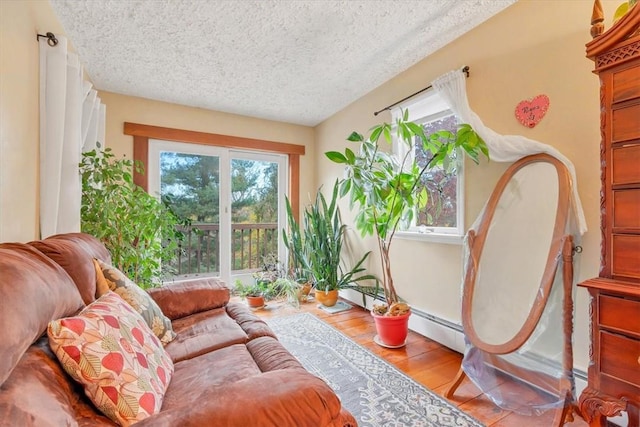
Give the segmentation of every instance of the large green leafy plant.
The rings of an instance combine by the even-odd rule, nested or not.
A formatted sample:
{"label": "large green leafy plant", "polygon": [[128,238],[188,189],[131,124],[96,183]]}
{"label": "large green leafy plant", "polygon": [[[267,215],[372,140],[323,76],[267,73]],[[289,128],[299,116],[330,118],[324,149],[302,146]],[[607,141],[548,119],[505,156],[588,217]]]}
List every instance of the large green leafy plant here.
{"label": "large green leafy plant", "polygon": [[[485,143],[469,125],[461,124],[456,133],[444,130],[427,135],[422,126],[408,120],[408,111],[404,111],[402,117],[393,125],[386,123],[373,127],[368,138],[354,131],[347,139],[359,145],[356,151],[348,147],[343,152],[331,151],[325,153],[329,160],[346,166],[348,176],[340,182],[340,196],[350,195],[350,205],[352,209],[357,205],[358,211],[355,217],[355,226],[363,236],[374,235],[377,239],[383,275],[382,285],[388,308],[399,300],[392,278],[390,251],[393,238],[400,225],[411,223],[418,210],[426,206],[429,196],[424,181],[426,172],[437,166],[447,167],[447,163],[453,150],[462,149],[476,164],[481,153],[488,157],[488,150]],[[387,149],[381,149],[379,144],[381,137],[388,145],[392,143],[394,133],[398,139],[408,146],[403,159],[389,153]],[[430,153],[430,159],[422,167],[412,155],[416,144],[422,144],[425,152]]]}
{"label": "large green leafy plant", "polygon": [[97,149],[83,154],[80,169],[82,184],[81,228],[83,232],[93,235],[102,241],[110,252],[113,265],[142,287],[146,288],[160,285],[163,275],[171,272],[163,271],[161,267],[169,265],[168,260],[175,256],[177,247],[182,235],[175,227],[184,223],[169,209],[168,205],[155,198],[133,182],[133,171],[144,173],[142,163],[116,158],[110,148],[102,150]]}
{"label": "large green leafy plant", "polygon": [[362,274],[365,270],[363,265],[370,253],[368,252],[357,262],[352,267],[346,267],[342,259],[342,250],[347,226],[342,221],[338,204],[338,181],[332,189],[331,199],[328,204],[322,192],[318,191],[314,203],[306,207],[303,216],[301,226],[294,218],[289,200],[286,200],[289,227],[289,231],[283,230],[283,238],[295,266],[293,270],[297,276],[311,277],[316,289],[322,291],[328,291],[354,287],[360,282],[370,280],[378,280],[375,276],[368,274]]}

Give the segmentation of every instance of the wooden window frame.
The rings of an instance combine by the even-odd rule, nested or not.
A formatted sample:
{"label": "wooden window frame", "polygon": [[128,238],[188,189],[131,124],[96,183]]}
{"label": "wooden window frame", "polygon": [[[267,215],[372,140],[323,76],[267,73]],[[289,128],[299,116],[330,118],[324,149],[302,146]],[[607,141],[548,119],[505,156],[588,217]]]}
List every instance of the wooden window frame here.
{"label": "wooden window frame", "polygon": [[[288,155],[289,181],[288,195],[294,216],[298,220],[299,213],[300,177],[300,156],[305,154],[305,146],[300,145],[225,135],[163,127],[126,122],[124,122],[124,134],[133,136],[133,155],[134,161],[139,161],[144,165],[146,171],[148,165],[149,139],[153,139],[198,144],[219,147]],[[145,174],[141,174],[134,171],[134,182],[148,192],[148,178]]]}

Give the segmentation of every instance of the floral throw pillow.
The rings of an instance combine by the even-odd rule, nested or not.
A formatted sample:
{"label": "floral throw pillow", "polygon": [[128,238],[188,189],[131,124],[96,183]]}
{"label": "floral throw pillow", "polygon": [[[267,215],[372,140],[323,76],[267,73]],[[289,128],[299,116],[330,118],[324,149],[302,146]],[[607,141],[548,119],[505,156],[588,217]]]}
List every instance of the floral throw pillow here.
{"label": "floral throw pillow", "polygon": [[103,292],[107,289],[117,293],[141,315],[153,332],[159,338],[164,346],[172,341],[176,336],[170,321],[162,312],[160,308],[150,295],[132,281],[116,268],[99,260],[95,260],[97,279],[97,286],[98,292]]}
{"label": "floral throw pillow", "polygon": [[174,371],[174,367],[171,359],[156,336],[152,332],[139,314],[115,293],[108,292],[81,311],[78,315],[51,321],[47,329],[50,345],[66,372],[84,386],[85,393],[102,413],[122,426],[128,426],[160,411],[164,395]]}

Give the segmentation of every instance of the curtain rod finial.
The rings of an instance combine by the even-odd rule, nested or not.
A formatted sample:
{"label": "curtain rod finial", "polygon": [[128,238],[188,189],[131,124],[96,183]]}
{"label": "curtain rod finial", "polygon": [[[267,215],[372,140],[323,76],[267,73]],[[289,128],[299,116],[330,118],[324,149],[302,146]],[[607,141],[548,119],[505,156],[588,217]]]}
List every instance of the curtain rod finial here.
{"label": "curtain rod finial", "polygon": [[41,37],[44,37],[48,39],[47,44],[52,47],[57,45],[58,41],[54,34],[52,32],[48,32],[44,35],[40,34],[37,34],[37,40],[38,42]]}

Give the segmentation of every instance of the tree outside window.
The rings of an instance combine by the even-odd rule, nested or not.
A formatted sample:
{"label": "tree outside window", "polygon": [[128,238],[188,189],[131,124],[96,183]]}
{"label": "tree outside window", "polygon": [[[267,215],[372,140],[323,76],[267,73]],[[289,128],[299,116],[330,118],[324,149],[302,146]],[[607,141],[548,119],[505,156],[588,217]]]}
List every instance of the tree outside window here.
{"label": "tree outside window", "polygon": [[[446,236],[444,241],[449,243],[462,242],[461,237],[464,233],[463,214],[464,205],[463,180],[463,163],[458,152],[454,151],[445,161],[441,167],[436,167],[428,170],[423,177],[423,185],[415,190],[422,191],[425,187],[429,198],[426,206],[416,213],[414,223],[404,225],[400,235],[412,238],[418,236],[422,239],[431,240],[431,235],[435,241],[440,241],[436,236]],[[400,105],[397,110],[391,111],[394,118],[404,110],[409,110],[409,119],[423,127],[427,136],[441,130],[447,130],[455,134],[458,128],[459,120],[442,98],[435,93],[431,92],[419,98],[415,99],[404,105]],[[434,154],[424,150],[421,143],[415,143],[413,155],[421,167],[427,164]],[[395,141],[394,152],[402,156],[404,144]],[[450,237],[455,237],[455,240],[445,240]]]}

